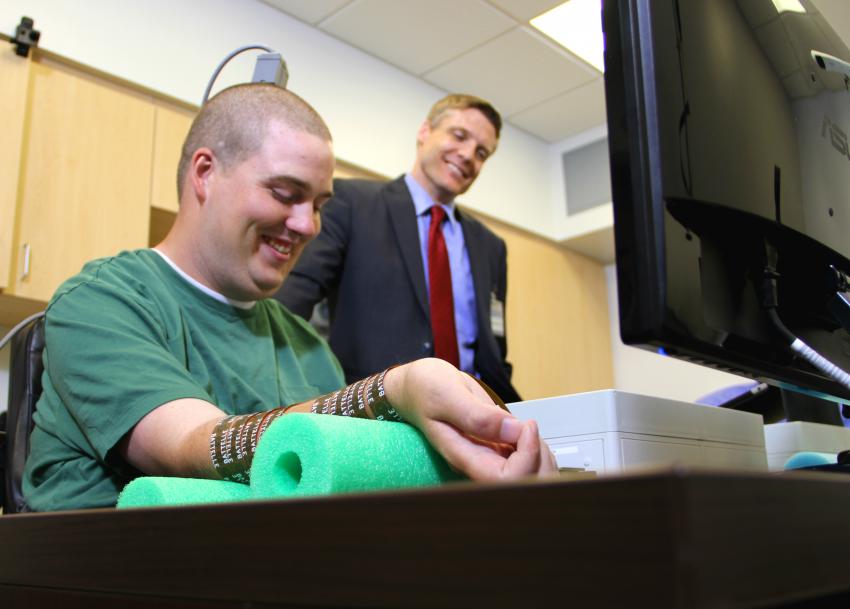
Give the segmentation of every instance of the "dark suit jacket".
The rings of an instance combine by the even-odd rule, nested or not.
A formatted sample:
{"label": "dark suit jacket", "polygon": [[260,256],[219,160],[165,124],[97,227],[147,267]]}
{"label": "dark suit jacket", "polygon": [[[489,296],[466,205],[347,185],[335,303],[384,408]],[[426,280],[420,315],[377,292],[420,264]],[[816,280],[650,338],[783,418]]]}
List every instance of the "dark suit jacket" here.
{"label": "dark suit jacket", "polygon": [[[343,367],[348,383],[363,378],[395,364],[433,355],[433,343],[426,284],[413,201],[402,176],[391,182],[364,180],[335,180],[335,197],[323,207],[321,233],[308,245],[275,298],[297,314],[309,320],[316,303],[327,297],[330,308],[330,345]],[[506,296],[506,248],[504,242],[479,222],[458,211],[473,275],[478,323],[474,365],[481,378],[507,402],[520,401],[510,381],[511,367],[505,360],[506,344],[504,338],[495,336],[491,327],[491,294],[503,304]]]}

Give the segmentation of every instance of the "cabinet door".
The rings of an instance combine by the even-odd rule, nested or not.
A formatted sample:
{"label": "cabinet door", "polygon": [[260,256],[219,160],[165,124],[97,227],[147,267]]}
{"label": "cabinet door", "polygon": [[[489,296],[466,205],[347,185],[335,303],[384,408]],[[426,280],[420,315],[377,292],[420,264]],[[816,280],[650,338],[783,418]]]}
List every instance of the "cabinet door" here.
{"label": "cabinet door", "polygon": [[506,332],[508,347],[508,360],[514,364],[512,382],[524,400],[610,388],[614,383],[610,339],[610,327],[607,305],[607,290],[604,270],[598,262],[565,249],[543,238],[531,235],[503,223],[479,216],[480,220],[505,240],[508,254],[508,291],[506,307]]}
{"label": "cabinet door", "polygon": [[18,194],[19,176],[30,64],[30,60],[17,56],[9,46],[0,52],[0,114],[3,118],[3,134],[0,146],[0,291],[4,290],[9,284],[12,259],[16,204]]}
{"label": "cabinet door", "polygon": [[155,112],[155,124],[151,200],[151,206],[159,209],[176,213],[178,208],[176,171],[181,154],[181,148],[195,115],[194,111],[157,106]]}
{"label": "cabinet door", "polygon": [[11,294],[47,301],[62,281],[79,271],[85,262],[121,251],[147,246],[154,123],[154,106],[148,98],[120,89],[117,85],[57,64],[34,62],[30,81],[30,110],[25,128],[25,148],[23,156],[23,178],[17,218],[18,226]]}

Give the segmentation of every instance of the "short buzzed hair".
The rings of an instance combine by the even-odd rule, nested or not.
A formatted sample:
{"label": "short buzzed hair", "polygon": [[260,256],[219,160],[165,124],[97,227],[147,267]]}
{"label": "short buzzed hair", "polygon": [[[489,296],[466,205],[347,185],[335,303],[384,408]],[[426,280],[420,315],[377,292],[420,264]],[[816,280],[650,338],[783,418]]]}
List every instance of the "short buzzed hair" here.
{"label": "short buzzed hair", "polygon": [[195,151],[203,147],[210,148],[225,169],[245,160],[262,147],[268,124],[273,119],[291,127],[311,134],[328,141],[332,140],[330,132],[324,121],[314,108],[296,94],[269,83],[246,83],[224,89],[204,104],[195,118],[184,142],[177,172],[178,198],[182,198],[184,182]]}
{"label": "short buzzed hair", "polygon": [[463,110],[472,108],[480,111],[494,127],[498,139],[502,125],[502,120],[499,112],[495,109],[491,103],[479,97],[473,95],[453,93],[446,96],[435,103],[430,110],[427,119],[431,127],[436,127],[445,114],[448,110],[457,109]]}

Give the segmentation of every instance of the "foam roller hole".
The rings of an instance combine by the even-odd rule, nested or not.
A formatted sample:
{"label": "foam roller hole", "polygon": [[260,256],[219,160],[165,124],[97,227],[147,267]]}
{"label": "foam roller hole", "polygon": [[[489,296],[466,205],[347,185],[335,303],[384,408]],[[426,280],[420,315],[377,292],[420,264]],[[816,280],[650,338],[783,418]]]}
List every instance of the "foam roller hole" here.
{"label": "foam roller hole", "polygon": [[299,456],[295,453],[290,451],[281,454],[276,461],[276,469],[279,474],[278,480],[283,488],[288,492],[294,491],[301,482],[302,474],[302,464]]}

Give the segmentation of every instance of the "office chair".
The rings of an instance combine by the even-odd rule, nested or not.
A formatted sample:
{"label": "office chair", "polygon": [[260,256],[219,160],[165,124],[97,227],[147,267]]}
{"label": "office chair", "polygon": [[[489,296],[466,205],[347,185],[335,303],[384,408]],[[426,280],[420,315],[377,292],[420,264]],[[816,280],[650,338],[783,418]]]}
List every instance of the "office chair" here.
{"label": "office chair", "polygon": [[11,340],[9,375],[9,398],[0,450],[3,477],[2,502],[4,514],[30,511],[23,497],[22,488],[22,479],[25,461],[29,453],[31,432],[33,425],[32,417],[42,390],[41,376],[43,371],[42,354],[44,347],[44,313],[40,312],[26,319],[11,330],[3,342]]}

